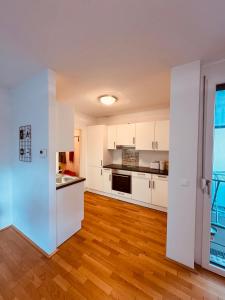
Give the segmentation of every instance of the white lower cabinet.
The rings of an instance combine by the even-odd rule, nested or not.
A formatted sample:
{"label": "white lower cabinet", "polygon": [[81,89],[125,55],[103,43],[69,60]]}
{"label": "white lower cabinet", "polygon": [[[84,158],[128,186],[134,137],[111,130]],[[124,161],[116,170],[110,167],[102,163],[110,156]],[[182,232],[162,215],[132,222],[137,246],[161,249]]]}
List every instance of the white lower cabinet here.
{"label": "white lower cabinet", "polygon": [[156,206],[164,208],[168,208],[168,176],[158,175],[154,175],[146,173],[132,172],[132,199],[138,201],[150,204]]}
{"label": "white lower cabinet", "polygon": [[151,174],[136,172],[132,172],[132,199],[138,201],[139,201],[147,203],[151,203],[151,179]]}
{"label": "white lower cabinet", "polygon": [[166,208],[168,207],[168,178],[167,176],[157,175],[152,175],[152,184],[151,197],[151,201],[152,205],[154,205]]}
{"label": "white lower cabinet", "polygon": [[88,172],[87,176],[88,180],[88,188],[98,191],[104,192],[107,193],[112,193],[112,170],[110,169],[106,169],[98,167],[89,166],[88,168]]}
{"label": "white lower cabinet", "polygon": [[103,177],[103,191],[106,193],[112,193],[112,170],[110,169],[103,169],[103,173],[102,171]]}
{"label": "white lower cabinet", "polygon": [[103,169],[100,167],[90,166],[87,168],[87,172],[88,186],[91,190],[92,189],[99,191],[103,191]]}
{"label": "white lower cabinet", "polygon": [[168,207],[168,176],[158,175],[154,175],[147,173],[136,172],[132,172],[132,193],[130,194],[118,191],[112,190],[112,169],[103,168],[97,167],[92,167],[88,166],[88,188],[92,189],[96,191],[102,192],[113,195],[118,197],[125,198],[137,201],[146,205],[147,203],[151,207],[157,206],[160,211],[160,207],[164,209]]}
{"label": "white lower cabinet", "polygon": [[81,223],[84,217],[84,182],[80,182],[57,190],[56,192],[56,196],[57,228],[57,246],[61,245],[65,241],[72,236],[76,232],[81,229]]}

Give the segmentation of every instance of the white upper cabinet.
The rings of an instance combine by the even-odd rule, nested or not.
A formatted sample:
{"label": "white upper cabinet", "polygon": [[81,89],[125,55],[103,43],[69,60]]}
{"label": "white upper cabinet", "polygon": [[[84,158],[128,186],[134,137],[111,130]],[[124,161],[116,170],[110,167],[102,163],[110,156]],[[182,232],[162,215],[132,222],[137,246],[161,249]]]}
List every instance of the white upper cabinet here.
{"label": "white upper cabinet", "polygon": [[56,106],[56,152],[61,152],[74,151],[74,112],[72,108],[69,104],[62,102],[57,101]]}
{"label": "white upper cabinet", "polygon": [[155,150],[164,151],[169,151],[169,121],[167,120],[164,120],[160,121],[156,121],[155,124]]}
{"label": "white upper cabinet", "polygon": [[136,123],[136,149],[139,150],[152,150],[165,151],[169,151],[169,121],[167,120],[163,120],[161,121],[157,121],[141,123]]}
{"label": "white upper cabinet", "polygon": [[136,123],[136,150],[154,150],[155,126],[155,122],[147,122],[143,123]]}
{"label": "white upper cabinet", "polygon": [[135,124],[124,124],[120,125],[117,125],[117,140],[116,144],[118,145],[129,146],[135,146]]}
{"label": "white upper cabinet", "polygon": [[152,205],[154,205],[166,208],[168,207],[168,177],[166,176],[156,175],[152,175],[152,194],[151,201]]}
{"label": "white upper cabinet", "polygon": [[117,137],[117,126],[115,125],[111,125],[113,126],[108,126],[108,133],[107,148],[110,149],[116,149]]}
{"label": "white upper cabinet", "polygon": [[111,163],[111,155],[107,149],[107,127],[103,125],[97,125],[95,126],[89,126],[87,130],[87,162],[88,166],[92,166],[101,167],[105,164]]}

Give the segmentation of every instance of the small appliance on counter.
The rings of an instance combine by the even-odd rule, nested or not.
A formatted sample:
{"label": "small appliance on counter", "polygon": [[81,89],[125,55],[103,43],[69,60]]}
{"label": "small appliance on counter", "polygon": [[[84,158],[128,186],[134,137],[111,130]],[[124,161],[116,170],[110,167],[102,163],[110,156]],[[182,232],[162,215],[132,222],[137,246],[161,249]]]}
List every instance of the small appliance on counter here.
{"label": "small appliance on counter", "polygon": [[160,163],[160,171],[165,171],[166,167],[166,161],[162,161],[158,162]]}
{"label": "small appliance on counter", "polygon": [[161,161],[154,161],[150,163],[150,167],[151,169],[155,169],[158,170],[163,171],[167,170],[168,172],[168,161],[163,160]]}
{"label": "small appliance on counter", "polygon": [[154,161],[150,163],[150,167],[151,169],[155,169],[159,170],[160,168],[160,162],[158,161]]}
{"label": "small appliance on counter", "polygon": [[169,171],[169,161],[165,161],[165,170],[168,171]]}

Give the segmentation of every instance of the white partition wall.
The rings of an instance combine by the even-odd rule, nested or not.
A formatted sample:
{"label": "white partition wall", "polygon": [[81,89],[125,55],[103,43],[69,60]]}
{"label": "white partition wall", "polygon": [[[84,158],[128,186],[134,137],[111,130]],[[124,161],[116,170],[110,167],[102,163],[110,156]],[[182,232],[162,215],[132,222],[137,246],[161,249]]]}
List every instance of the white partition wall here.
{"label": "white partition wall", "polygon": [[11,176],[12,172],[11,167],[11,113],[10,104],[10,100],[8,91],[0,88],[0,189],[1,193],[0,200],[0,230],[10,225],[11,225],[11,183]]}
{"label": "white partition wall", "polygon": [[[12,98],[11,106],[13,111],[12,126],[12,156],[13,178],[13,225],[42,249],[50,255],[56,248],[56,212],[55,167],[55,90],[54,73],[48,70],[45,70],[28,80],[13,90],[11,94]],[[32,162],[23,162],[19,160],[19,126],[31,125],[32,129]],[[44,156],[39,152],[44,149]]]}
{"label": "white partition wall", "polygon": [[194,269],[195,239],[196,194],[197,186],[197,165],[198,143],[199,107],[200,79],[200,62],[196,61],[185,65],[175,67],[172,69],[171,80],[170,127],[170,150],[169,159],[170,163],[169,180],[169,197],[168,216],[167,239],[167,257]]}

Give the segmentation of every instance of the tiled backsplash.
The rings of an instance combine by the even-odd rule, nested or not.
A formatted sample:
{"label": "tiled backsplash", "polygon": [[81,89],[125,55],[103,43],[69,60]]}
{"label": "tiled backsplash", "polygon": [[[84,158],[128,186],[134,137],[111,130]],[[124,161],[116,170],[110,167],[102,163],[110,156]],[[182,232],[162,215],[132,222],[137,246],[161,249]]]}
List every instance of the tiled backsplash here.
{"label": "tiled backsplash", "polygon": [[123,149],[122,152],[122,164],[124,165],[135,166],[139,166],[139,152],[133,149]]}
{"label": "tiled backsplash", "polygon": [[[135,152],[136,153],[139,153],[137,154],[138,158],[137,159],[133,158],[133,164],[135,161],[136,165],[147,167],[149,166],[151,162],[157,160],[157,161],[164,160],[168,160],[169,158],[169,152],[163,151],[165,152],[159,151],[136,151],[133,149],[119,149],[117,150],[113,150],[113,163],[116,164],[120,164],[124,163],[123,160],[123,151],[125,150],[129,150],[133,151],[133,156]],[[130,165],[130,160],[129,163],[126,163]]]}

